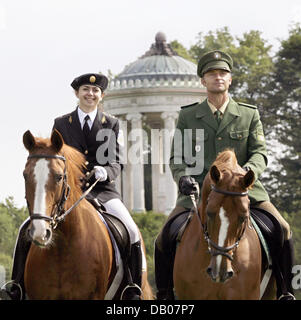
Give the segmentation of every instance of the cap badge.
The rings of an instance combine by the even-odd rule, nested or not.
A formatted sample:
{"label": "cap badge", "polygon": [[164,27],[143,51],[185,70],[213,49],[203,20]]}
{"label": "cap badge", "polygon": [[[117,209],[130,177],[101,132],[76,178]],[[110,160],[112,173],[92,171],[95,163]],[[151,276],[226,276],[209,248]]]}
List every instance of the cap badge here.
{"label": "cap badge", "polygon": [[216,59],[220,59],[221,58],[221,54],[219,52],[215,52],[214,55],[215,60]]}
{"label": "cap badge", "polygon": [[96,79],[96,77],[92,75],[92,77],[91,75],[89,79],[90,83],[95,83]]}

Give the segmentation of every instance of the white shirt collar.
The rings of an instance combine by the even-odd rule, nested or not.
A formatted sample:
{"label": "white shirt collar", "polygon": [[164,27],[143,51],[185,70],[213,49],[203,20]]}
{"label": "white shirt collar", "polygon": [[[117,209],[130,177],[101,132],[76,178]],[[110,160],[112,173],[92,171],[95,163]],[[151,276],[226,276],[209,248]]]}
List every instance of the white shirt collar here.
{"label": "white shirt collar", "polygon": [[85,121],[84,118],[87,116],[85,115],[89,115],[90,119],[89,121],[88,119],[88,124],[91,130],[94,121],[96,117],[97,113],[97,108],[91,112],[89,113],[85,113],[79,106],[77,109],[79,119],[81,126],[82,129]]}

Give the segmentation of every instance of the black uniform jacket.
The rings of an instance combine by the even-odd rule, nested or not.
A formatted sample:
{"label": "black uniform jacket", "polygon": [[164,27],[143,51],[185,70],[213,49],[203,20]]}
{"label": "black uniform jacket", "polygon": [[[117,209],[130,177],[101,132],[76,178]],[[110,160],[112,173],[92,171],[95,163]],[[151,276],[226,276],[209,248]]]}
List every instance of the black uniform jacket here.
{"label": "black uniform jacket", "polygon": [[[102,182],[98,182],[92,191],[93,196],[103,203],[115,198],[120,198],[120,194],[116,190],[115,180],[121,171],[121,167],[119,155],[119,149],[120,147],[117,141],[119,130],[119,124],[118,119],[98,110],[87,142],[86,141],[79,121],[77,109],[72,112],[55,119],[53,129],[57,129],[61,134],[66,144],[75,148],[86,156],[86,173],[90,172],[94,166],[102,166],[106,169],[108,176],[107,180]],[[84,189],[89,187],[95,180],[94,174],[89,181],[89,183],[84,185]]]}

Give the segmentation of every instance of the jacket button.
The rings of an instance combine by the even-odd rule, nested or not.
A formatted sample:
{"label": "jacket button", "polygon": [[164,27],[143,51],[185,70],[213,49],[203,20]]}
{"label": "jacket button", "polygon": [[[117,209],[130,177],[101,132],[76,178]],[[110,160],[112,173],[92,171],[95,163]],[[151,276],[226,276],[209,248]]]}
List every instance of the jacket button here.
{"label": "jacket button", "polygon": [[86,187],[89,187],[90,185],[90,183],[86,183]]}
{"label": "jacket button", "polygon": [[88,170],[86,173],[86,175],[87,177],[90,173]]}
{"label": "jacket button", "polygon": [[221,139],[222,141],[222,137],[221,137],[216,138],[220,141]]}
{"label": "jacket button", "polygon": [[88,165],[90,163],[87,161],[86,160],[85,165]]}
{"label": "jacket button", "polygon": [[88,154],[88,150],[86,150],[83,152],[87,155]]}

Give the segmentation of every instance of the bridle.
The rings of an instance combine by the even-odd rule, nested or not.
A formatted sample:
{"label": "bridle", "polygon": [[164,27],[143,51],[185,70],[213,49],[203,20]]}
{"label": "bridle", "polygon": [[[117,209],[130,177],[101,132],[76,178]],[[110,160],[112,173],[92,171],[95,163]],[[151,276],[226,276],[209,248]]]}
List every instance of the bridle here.
{"label": "bridle", "polygon": [[[58,202],[54,205],[54,209],[49,216],[43,214],[31,212],[30,207],[27,200],[27,205],[29,210],[30,216],[30,220],[37,220],[41,219],[49,222],[50,227],[54,230],[56,229],[59,223],[63,221],[68,214],[70,214],[73,209],[79,204],[81,200],[85,198],[87,194],[91,191],[100,179],[96,179],[95,181],[81,196],[69,209],[65,211],[64,206],[67,200],[70,193],[70,187],[67,182],[66,161],[65,157],[61,155],[32,154],[34,155],[28,155],[28,159],[38,158],[39,159],[57,159],[62,160],[65,164],[63,178],[63,185],[61,195]],[[88,180],[94,173],[94,171],[92,170],[87,178]]]}
{"label": "bridle", "polygon": [[[196,211],[203,233],[204,238],[208,245],[208,250],[210,254],[212,257],[220,255],[224,256],[230,260],[233,261],[233,255],[234,251],[239,245],[239,243],[241,239],[244,234],[246,227],[247,221],[244,221],[244,225],[242,231],[234,244],[226,247],[222,247],[220,246],[210,239],[210,234],[209,236],[207,225],[207,221],[203,224],[196,205],[195,194],[191,195],[192,200],[196,209]],[[228,196],[241,197],[243,197],[248,195],[248,191],[242,192],[235,192],[223,190],[217,188],[213,185],[211,185],[211,190],[218,193]],[[232,253],[231,254],[228,252],[232,251]]]}
{"label": "bridle", "polygon": [[[39,213],[35,213],[30,211],[30,207],[28,202],[27,200],[27,204],[30,214],[30,220],[42,220],[49,221],[52,229],[56,228],[59,221],[60,221],[59,217],[64,213],[64,207],[65,203],[68,198],[70,191],[70,187],[67,182],[66,165],[64,167],[63,181],[63,185],[61,193],[61,195],[58,202],[54,205],[54,209],[51,214],[51,216],[49,216]],[[33,154],[35,155],[29,155],[27,159],[36,159],[34,158],[40,159],[44,158],[45,159],[57,159],[61,160],[65,163],[66,160],[64,156],[58,155]]]}

